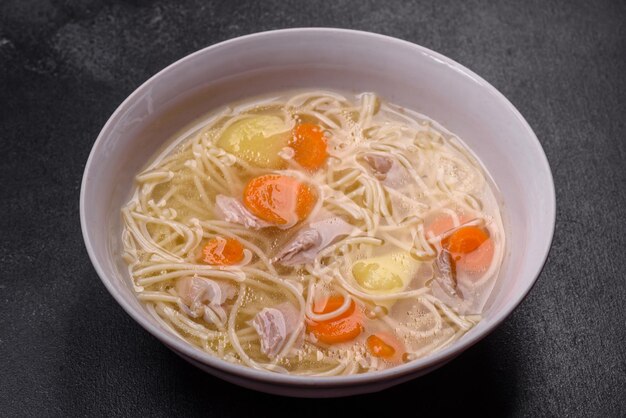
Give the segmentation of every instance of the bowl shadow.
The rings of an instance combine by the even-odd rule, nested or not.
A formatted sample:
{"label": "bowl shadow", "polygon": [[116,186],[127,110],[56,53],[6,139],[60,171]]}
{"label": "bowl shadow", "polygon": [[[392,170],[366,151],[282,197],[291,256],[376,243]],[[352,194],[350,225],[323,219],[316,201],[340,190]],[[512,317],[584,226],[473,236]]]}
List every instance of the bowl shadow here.
{"label": "bowl shadow", "polygon": [[340,398],[320,399],[292,398],[266,394],[242,388],[215,378],[191,366],[181,359],[176,357],[177,366],[169,369],[171,389],[183,392],[188,404],[196,405],[198,409],[186,411],[189,415],[211,407],[223,411],[231,411],[233,416],[245,416],[253,414],[257,416],[313,417],[340,416],[346,417],[354,415],[370,416],[375,408],[385,407],[387,417],[393,415],[395,408],[398,414],[404,414],[410,404],[415,405],[415,413],[421,416],[448,416],[455,413],[466,415],[475,411],[488,416],[509,416],[516,400],[516,363],[513,350],[504,354],[500,338],[487,338],[446,365],[424,376],[376,393]]}
{"label": "bowl shadow", "polygon": [[377,393],[342,398],[320,399],[290,398],[257,392],[237,386],[207,374],[188,363],[138,326],[106,293],[103,288],[90,287],[85,294],[86,304],[75,304],[72,308],[76,320],[66,324],[64,355],[68,366],[58,371],[59,387],[55,388],[64,411],[72,414],[120,416],[210,416],[210,410],[221,416],[322,417],[334,416],[372,415],[373,409],[383,407],[386,415],[405,414],[406,408],[415,408],[415,414],[430,416],[448,415],[459,412],[465,415],[474,411],[489,415],[508,416],[516,401],[516,373],[518,362],[512,345],[506,343],[506,332],[502,327],[446,365],[424,376]]}

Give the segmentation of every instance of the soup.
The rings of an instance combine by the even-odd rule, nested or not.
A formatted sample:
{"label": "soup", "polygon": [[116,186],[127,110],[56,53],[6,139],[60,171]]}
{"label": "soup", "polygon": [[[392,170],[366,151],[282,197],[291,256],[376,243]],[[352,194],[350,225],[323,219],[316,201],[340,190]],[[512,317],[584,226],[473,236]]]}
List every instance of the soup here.
{"label": "soup", "polygon": [[348,375],[385,369],[426,356],[453,343],[480,321],[483,309],[497,279],[506,241],[494,190],[482,166],[458,138],[427,117],[389,103],[371,93],[351,94],[315,90],[287,92],[237,103],[213,113],[176,139],[136,177],[137,184],[131,200],[122,208],[124,255],[137,296],[160,324],[199,349],[230,362],[272,372],[320,376]]}

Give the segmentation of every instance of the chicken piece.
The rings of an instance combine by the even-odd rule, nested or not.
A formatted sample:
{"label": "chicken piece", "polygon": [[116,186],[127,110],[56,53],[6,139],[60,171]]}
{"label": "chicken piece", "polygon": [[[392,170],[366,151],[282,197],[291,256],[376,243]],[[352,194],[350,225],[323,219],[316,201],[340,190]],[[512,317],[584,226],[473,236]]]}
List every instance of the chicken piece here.
{"label": "chicken piece", "polygon": [[[315,229],[308,229],[300,231],[292,241],[280,251],[275,260],[285,265],[300,264],[296,261],[304,255],[300,254],[315,247],[316,248],[320,246],[322,240],[319,231]],[[301,256],[297,257],[299,253]]]}
{"label": "chicken piece", "polygon": [[458,287],[457,282],[455,261],[453,260],[451,254],[446,250],[442,250],[435,262],[439,274],[435,278],[435,280],[439,285],[449,296],[463,298],[461,291]]}
{"label": "chicken piece", "polygon": [[364,157],[365,162],[368,164],[375,178],[379,180],[385,186],[393,189],[400,190],[411,181],[411,177],[407,170],[402,165],[397,163],[391,158],[375,154],[366,154]]}
{"label": "chicken piece", "polygon": [[385,180],[388,172],[389,172],[393,165],[393,160],[387,157],[375,154],[365,154],[364,159],[369,165],[375,177],[379,180]]}
{"label": "chicken piece", "polygon": [[288,338],[299,328],[299,311],[290,303],[286,302],[271,308],[263,308],[253,319],[252,324],[259,336],[261,345],[261,349],[264,354],[270,358],[274,358],[279,354]]}
{"label": "chicken piece", "polygon": [[[224,323],[226,318],[226,312],[222,306],[226,300],[233,298],[236,293],[236,288],[231,284],[226,282],[216,281],[204,278],[188,276],[178,279],[175,285],[176,292],[183,302],[178,304],[182,310],[188,315],[194,318],[204,315],[205,321],[219,325]],[[219,321],[214,320],[216,315]],[[214,315],[206,310],[211,310]]]}
{"label": "chicken piece", "polygon": [[216,210],[218,213],[225,221],[240,224],[247,228],[258,229],[273,225],[257,217],[248,211],[243,203],[232,197],[221,195],[216,195]]}
{"label": "chicken piece", "polygon": [[341,218],[337,216],[310,223],[308,227],[300,230],[291,241],[280,250],[273,261],[278,262],[283,265],[287,266],[291,266],[308,263],[313,261],[319,252],[331,244],[338,238],[342,236],[348,235],[354,230],[353,226],[349,224]]}
{"label": "chicken piece", "polygon": [[197,277],[191,277],[187,276],[177,280],[175,287],[178,294],[186,305],[192,309],[204,304],[217,305],[221,305],[228,299],[234,297],[236,290],[234,286],[226,282],[216,281],[209,279]]}

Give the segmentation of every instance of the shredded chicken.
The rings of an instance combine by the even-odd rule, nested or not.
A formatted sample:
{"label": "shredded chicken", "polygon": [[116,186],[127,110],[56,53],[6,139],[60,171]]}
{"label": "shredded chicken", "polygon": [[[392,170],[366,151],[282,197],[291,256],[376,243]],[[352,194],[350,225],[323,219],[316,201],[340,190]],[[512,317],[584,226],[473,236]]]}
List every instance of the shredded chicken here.
{"label": "shredded chicken", "polygon": [[273,261],[288,266],[305,264],[313,261],[319,252],[331,244],[338,238],[342,236],[349,235],[355,228],[339,217],[332,217],[326,219],[310,223],[309,226],[299,231],[293,239],[279,251]]}
{"label": "shredded chicken", "polygon": [[296,235],[295,239],[292,241],[280,251],[275,260],[283,264],[287,265],[291,262],[298,264],[296,261],[298,259],[297,255],[320,245],[321,243],[321,237],[319,232],[315,229],[305,229]]}
{"label": "shredded chicken", "polygon": [[393,165],[393,160],[387,157],[375,154],[365,154],[364,159],[369,165],[375,177],[379,180],[385,180],[388,172],[389,172]]}
{"label": "shredded chicken", "polygon": [[451,254],[446,250],[442,250],[435,262],[439,273],[435,278],[435,280],[446,293],[450,296],[464,298],[457,284],[456,271],[456,266]]}
{"label": "shredded chicken", "polygon": [[178,279],[175,286],[176,291],[183,302],[178,304],[188,315],[195,318],[203,316],[206,321],[218,325],[222,325],[226,320],[226,312],[222,306],[226,300],[233,298],[236,293],[236,288],[231,284],[226,282],[216,281],[204,278],[188,276]]}
{"label": "shredded chicken", "polygon": [[274,358],[281,350],[287,340],[298,327],[298,310],[290,303],[286,302],[271,308],[263,308],[253,319],[252,324],[258,334],[260,339],[262,352],[270,358]]}
{"label": "shredded chicken", "polygon": [[243,204],[235,198],[222,195],[216,195],[216,209],[218,213],[225,221],[240,224],[247,228],[258,229],[271,226],[271,224],[257,217],[248,211]]}
{"label": "shredded chicken", "polygon": [[375,178],[379,180],[384,186],[397,190],[399,190],[411,182],[411,178],[409,173],[402,165],[395,162],[392,158],[376,154],[366,154],[364,157],[365,162],[367,163]]}

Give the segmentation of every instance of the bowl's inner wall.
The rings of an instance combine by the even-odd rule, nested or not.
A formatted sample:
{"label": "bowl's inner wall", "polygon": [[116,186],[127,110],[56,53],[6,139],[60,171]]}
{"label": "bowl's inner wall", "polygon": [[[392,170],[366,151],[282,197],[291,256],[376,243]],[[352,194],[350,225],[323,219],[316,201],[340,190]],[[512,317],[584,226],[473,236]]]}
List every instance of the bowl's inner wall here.
{"label": "bowl's inner wall", "polygon": [[138,89],[117,111],[103,130],[88,171],[85,190],[85,218],[88,235],[106,278],[133,309],[143,310],[133,293],[125,263],[121,259],[121,226],[120,209],[130,196],[136,174],[175,132],[210,110],[241,98],[293,88],[314,87],[358,92],[373,91],[390,101],[428,115],[459,136],[483,162],[500,191],[507,227],[507,252],[499,284],[482,321],[471,333],[477,332],[494,321],[495,316],[522,293],[534,279],[538,263],[543,261],[547,230],[553,226],[550,211],[544,210],[551,202],[550,174],[543,162],[543,155],[530,130],[515,110],[496,93],[443,59],[408,44],[377,37],[362,43],[362,34],[344,33],[340,36],[332,33],[293,39],[269,33],[256,38],[239,39],[193,55],[169,68]]}

